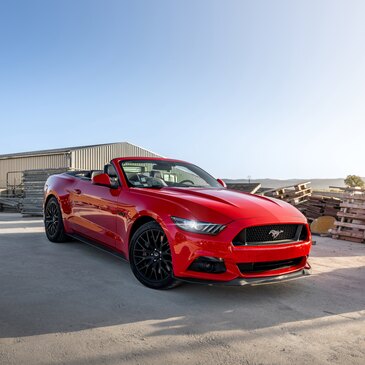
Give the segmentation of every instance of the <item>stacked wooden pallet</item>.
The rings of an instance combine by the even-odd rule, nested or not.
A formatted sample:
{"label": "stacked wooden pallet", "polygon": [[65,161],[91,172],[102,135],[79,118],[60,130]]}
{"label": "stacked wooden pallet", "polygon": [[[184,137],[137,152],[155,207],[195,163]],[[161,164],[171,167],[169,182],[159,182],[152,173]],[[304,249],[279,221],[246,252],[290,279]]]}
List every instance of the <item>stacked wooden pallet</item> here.
{"label": "stacked wooden pallet", "polygon": [[23,176],[24,196],[22,204],[22,214],[28,216],[41,216],[43,209],[43,191],[45,183],[48,177],[54,174],[58,174],[67,170],[65,169],[45,169],[43,170],[30,170],[24,171]]}
{"label": "stacked wooden pallet", "polygon": [[341,209],[337,214],[338,220],[335,224],[335,228],[331,230],[332,238],[347,240],[357,242],[365,243],[365,193],[355,193],[346,197],[340,205]]}
{"label": "stacked wooden pallet", "polygon": [[313,221],[315,219],[322,216],[331,216],[336,218],[340,208],[341,199],[334,197],[315,195],[311,195],[313,196],[309,196],[307,201],[302,203],[298,208],[307,218],[309,221]]}
{"label": "stacked wooden pallet", "polygon": [[231,190],[234,190],[249,193],[254,194],[261,188],[261,184],[259,183],[227,183],[227,188]]}
{"label": "stacked wooden pallet", "polygon": [[283,200],[293,205],[297,205],[307,201],[312,192],[312,190],[310,186],[310,182],[304,182],[299,184],[280,188],[271,190],[265,192],[264,195],[273,197],[279,199]]}
{"label": "stacked wooden pallet", "polygon": [[20,210],[21,204],[22,199],[18,197],[4,197],[0,196],[0,211],[6,210],[7,211],[12,211],[17,212]]}

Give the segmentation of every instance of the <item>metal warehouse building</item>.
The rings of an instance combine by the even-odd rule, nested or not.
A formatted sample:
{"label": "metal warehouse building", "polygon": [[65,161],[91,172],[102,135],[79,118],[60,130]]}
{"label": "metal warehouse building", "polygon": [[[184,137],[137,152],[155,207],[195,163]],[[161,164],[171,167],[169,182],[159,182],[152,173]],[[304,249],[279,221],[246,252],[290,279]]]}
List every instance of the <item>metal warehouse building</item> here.
{"label": "metal warehouse building", "polygon": [[158,157],[158,155],[147,150],[127,142],[114,143],[85,146],[46,150],[12,154],[0,155],[0,189],[7,189],[19,186],[22,182],[24,171],[44,169],[50,170],[63,169],[77,169],[81,170],[96,169],[102,169],[105,164],[115,157],[133,156],[152,157]]}
{"label": "metal warehouse building", "polygon": [[51,175],[69,170],[88,170],[95,169],[100,170],[112,159],[116,157],[138,156],[145,157],[158,157],[160,156],[140,147],[134,145],[127,142],[116,143],[74,147],[39,151],[2,155],[0,155],[0,210],[7,209],[11,209],[22,212],[23,215],[42,215],[43,189],[47,177]]}

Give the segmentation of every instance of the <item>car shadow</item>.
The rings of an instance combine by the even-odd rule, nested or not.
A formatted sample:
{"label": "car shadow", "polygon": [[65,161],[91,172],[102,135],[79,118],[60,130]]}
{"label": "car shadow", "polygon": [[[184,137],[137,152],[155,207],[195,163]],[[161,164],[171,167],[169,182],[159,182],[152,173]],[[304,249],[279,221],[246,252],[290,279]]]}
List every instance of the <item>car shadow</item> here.
{"label": "car shadow", "polygon": [[72,331],[153,320],[158,322],[149,336],[157,336],[162,334],[177,335],[184,333],[201,333],[237,329],[247,330],[270,327],[283,323],[300,321],[333,315],[360,311],[365,309],[361,277],[364,277],[364,268],[343,268],[294,281],[268,285],[239,287],[211,286],[187,284],[170,291],[157,291],[144,287],[134,278],[127,263],[111,255],[79,242],[60,244],[49,243],[43,233],[26,233],[22,234],[2,234],[0,238],[0,289],[0,339]]}
{"label": "car shadow", "polygon": [[[365,254],[365,245],[360,243],[355,243],[347,241],[342,240],[338,240],[325,237],[326,238],[313,236],[313,240],[317,242],[312,248],[311,254],[317,257],[341,257],[364,256]],[[322,243],[326,241],[326,244]]]}

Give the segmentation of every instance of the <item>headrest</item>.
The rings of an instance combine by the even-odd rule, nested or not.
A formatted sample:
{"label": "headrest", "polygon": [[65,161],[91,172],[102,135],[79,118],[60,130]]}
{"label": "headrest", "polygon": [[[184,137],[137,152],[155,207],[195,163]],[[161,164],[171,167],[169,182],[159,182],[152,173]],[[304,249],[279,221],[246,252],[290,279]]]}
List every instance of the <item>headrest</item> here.
{"label": "headrest", "polygon": [[103,171],[92,171],[91,175],[91,179],[95,178],[94,177],[103,173]]}
{"label": "headrest", "polygon": [[151,177],[158,178],[162,179],[162,175],[160,171],[152,170],[151,169],[150,175]]}
{"label": "headrest", "polygon": [[111,177],[117,177],[117,174],[115,169],[113,165],[109,164],[106,164],[104,167],[104,173],[108,174]]}

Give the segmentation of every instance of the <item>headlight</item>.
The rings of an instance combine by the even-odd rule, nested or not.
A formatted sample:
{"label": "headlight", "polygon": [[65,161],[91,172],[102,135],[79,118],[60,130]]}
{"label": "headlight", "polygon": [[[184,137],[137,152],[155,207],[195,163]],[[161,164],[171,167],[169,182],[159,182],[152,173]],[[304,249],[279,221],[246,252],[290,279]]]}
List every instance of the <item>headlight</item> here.
{"label": "headlight", "polygon": [[225,227],[225,225],[205,222],[202,222],[175,217],[171,217],[172,220],[175,224],[177,226],[181,229],[187,231],[195,233],[213,235],[215,235],[222,231]]}

